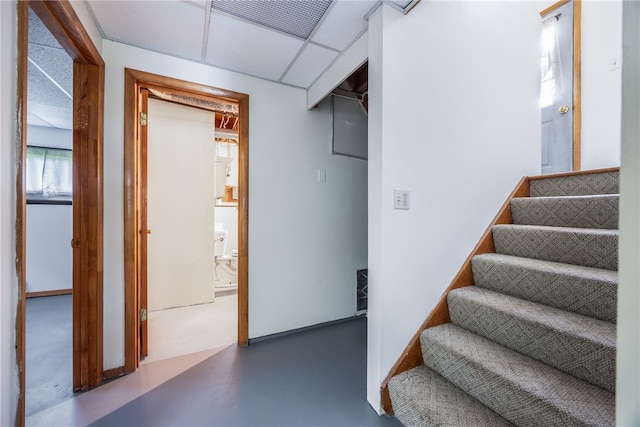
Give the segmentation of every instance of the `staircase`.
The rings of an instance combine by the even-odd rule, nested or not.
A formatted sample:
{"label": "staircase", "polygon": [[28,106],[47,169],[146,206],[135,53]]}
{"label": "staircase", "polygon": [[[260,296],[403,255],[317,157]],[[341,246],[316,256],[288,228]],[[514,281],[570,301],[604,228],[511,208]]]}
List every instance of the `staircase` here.
{"label": "staircase", "polygon": [[394,413],[403,424],[409,426],[574,426],[613,426],[615,418],[616,314],[618,223],[618,171],[600,172],[529,178],[529,197],[513,198],[510,203],[513,224],[499,224],[491,227],[495,252],[476,255],[471,259],[474,285],[453,289],[447,295],[450,322],[426,329],[421,333],[419,342],[424,364],[392,377],[387,384]]}

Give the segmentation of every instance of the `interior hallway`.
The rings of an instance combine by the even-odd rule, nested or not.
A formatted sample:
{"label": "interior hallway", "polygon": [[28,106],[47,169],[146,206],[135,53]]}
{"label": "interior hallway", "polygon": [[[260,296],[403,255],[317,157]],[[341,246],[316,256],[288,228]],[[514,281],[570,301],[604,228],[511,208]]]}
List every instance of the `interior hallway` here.
{"label": "interior hallway", "polygon": [[193,363],[195,359],[185,363],[185,356],[144,365],[135,373],[65,402],[66,408],[50,415],[46,423],[41,419],[39,425],[156,426],[348,426],[401,426],[394,417],[379,417],[366,401],[366,318],[356,319],[251,344],[247,349],[232,345],[207,356],[202,352],[191,357],[203,357],[200,362],[181,373],[98,419],[97,414],[122,394],[126,394],[146,377],[165,375],[173,362],[182,360],[185,364]]}

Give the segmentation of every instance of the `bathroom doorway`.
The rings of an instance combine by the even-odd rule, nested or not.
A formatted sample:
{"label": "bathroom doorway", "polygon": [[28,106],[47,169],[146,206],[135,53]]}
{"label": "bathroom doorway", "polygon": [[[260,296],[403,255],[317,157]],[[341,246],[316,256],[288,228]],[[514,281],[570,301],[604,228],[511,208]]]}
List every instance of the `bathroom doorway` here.
{"label": "bathroom doorway", "polygon": [[[237,257],[231,257],[231,242],[237,247],[237,218],[222,218],[220,209],[229,210],[235,202],[225,200],[228,177],[235,174],[237,180],[237,163],[231,156],[219,157],[216,136],[216,123],[227,122],[238,118],[233,104],[221,111],[212,111],[158,99],[151,91],[147,95],[146,156],[146,173],[147,313],[148,347],[142,363],[147,363],[234,344],[237,340],[237,292],[231,292],[231,280],[237,289]],[[216,286],[223,280],[227,282],[222,296]]]}
{"label": "bathroom doorway", "polygon": [[[210,129],[214,132],[209,139],[213,153],[206,156],[208,162],[215,162],[215,129],[223,118],[228,123],[235,123],[238,147],[237,187],[229,189],[229,195],[237,202],[237,255],[233,260],[237,266],[237,282],[235,295],[220,295],[221,298],[234,297],[233,307],[237,313],[237,327],[234,335],[239,346],[248,345],[248,278],[247,263],[248,241],[247,228],[248,208],[247,202],[248,182],[248,96],[242,94],[133,70],[125,69],[125,181],[132,184],[125,187],[125,313],[125,372],[134,372],[143,357],[151,357],[149,345],[153,338],[150,334],[149,323],[151,296],[148,292],[148,259],[153,249],[147,242],[156,236],[153,226],[147,222],[152,218],[153,201],[149,200],[146,185],[149,157],[148,147],[152,142],[147,134],[154,118],[147,111],[148,103],[157,101],[173,105],[179,105],[215,113]],[[208,269],[206,283],[209,299],[218,299],[214,290],[215,272],[215,221],[212,217],[206,226],[210,228],[208,253],[202,252],[205,260],[202,265]],[[190,142],[176,135],[173,142],[174,156],[179,155],[181,146]],[[214,189],[210,188],[206,197],[209,209],[215,206]],[[213,322],[209,322],[205,335],[213,335]],[[177,203],[189,211],[193,210],[190,202]],[[170,298],[180,298],[184,296],[179,293]],[[191,307],[203,306],[203,304],[190,304]],[[165,172],[171,170],[171,166],[165,166]],[[215,168],[209,167],[212,175]]]}

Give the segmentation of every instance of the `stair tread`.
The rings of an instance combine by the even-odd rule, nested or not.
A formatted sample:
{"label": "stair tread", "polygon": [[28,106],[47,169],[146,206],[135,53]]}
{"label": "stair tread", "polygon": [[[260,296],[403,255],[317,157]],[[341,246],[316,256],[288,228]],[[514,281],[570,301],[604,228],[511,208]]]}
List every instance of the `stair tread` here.
{"label": "stair tread", "polygon": [[486,253],[477,255],[473,259],[490,259],[496,262],[513,265],[517,266],[524,269],[526,268],[544,272],[559,274],[587,279],[596,280],[617,284],[618,282],[618,271],[611,270],[557,262],[536,259],[496,253]]}
{"label": "stair tread", "polygon": [[617,270],[617,261],[618,230],[546,226],[534,225],[506,224],[499,224],[492,227],[493,239],[497,253],[545,260],[612,270]]}
{"label": "stair tread", "polygon": [[615,391],[616,325],[614,324],[474,286],[452,290],[448,295],[449,307],[452,323],[535,359],[555,367],[563,371],[611,391]]}
{"label": "stair tread", "polygon": [[424,330],[420,337],[425,364],[466,392],[505,418],[519,425],[614,425],[615,395],[599,387],[587,383],[561,371],[452,324],[445,324]]}
{"label": "stair tread", "polygon": [[503,418],[435,372],[424,365],[422,365],[393,377],[389,382],[389,389],[393,404],[394,414],[404,425],[411,426],[506,426],[513,426],[513,424]]}
{"label": "stair tread", "polygon": [[551,196],[516,198],[511,200],[510,205],[514,223],[519,224],[588,228],[618,229],[618,205],[619,195],[610,195],[558,196]]}
{"label": "stair tread", "polygon": [[613,194],[619,193],[619,171],[608,171],[606,172],[597,172],[584,174],[563,176],[552,176],[535,179],[530,179],[530,196],[576,195]]}
{"label": "stair tread", "polygon": [[476,286],[581,314],[610,322],[616,322],[618,271],[582,266],[494,253],[475,255],[472,260],[474,279]]}

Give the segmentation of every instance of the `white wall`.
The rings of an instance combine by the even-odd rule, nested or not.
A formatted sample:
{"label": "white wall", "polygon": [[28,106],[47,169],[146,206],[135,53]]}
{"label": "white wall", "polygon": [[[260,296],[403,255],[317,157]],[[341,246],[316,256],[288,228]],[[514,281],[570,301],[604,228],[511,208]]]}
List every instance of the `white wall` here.
{"label": "white wall", "polygon": [[582,170],[620,166],[620,126],[621,104],[621,66],[613,67],[612,63],[615,58],[620,64],[622,55],[622,1],[616,0],[607,1],[583,1],[582,40]]}
{"label": "white wall", "polygon": [[[369,37],[370,100],[369,155],[369,216],[370,220],[369,285],[368,398],[374,408],[379,408],[379,388],[382,381],[426,316],[430,312],[501,205],[523,175],[537,174],[540,170],[539,52],[540,18],[534,2],[441,2],[420,2],[406,17],[383,5],[370,20]],[[393,209],[393,189],[410,190],[411,209],[407,211]]]}
{"label": "white wall", "polygon": [[[72,237],[72,205],[42,205],[28,204],[27,209],[27,223],[26,266],[27,270],[26,287],[26,292],[37,292],[72,288],[72,250],[70,244]],[[72,149],[72,131],[68,130],[35,126],[27,126],[27,144],[36,146],[68,149]]]}
{"label": "white wall", "polygon": [[[308,112],[305,91],[104,40],[103,52],[106,63],[105,130],[104,156],[105,160],[105,256],[104,263],[105,369],[123,365],[124,360],[123,331],[123,153],[123,68],[127,67],[250,94],[249,286],[249,337],[253,338],[350,316],[355,313],[356,270],[366,266],[366,162],[329,155],[331,136],[330,111],[322,108]],[[317,169],[326,169],[327,183],[317,183]],[[287,118],[286,128],[282,124],[282,118]]]}
{"label": "white wall", "polygon": [[[582,5],[581,88],[582,104],[581,151],[582,170],[620,166],[620,116],[621,94],[621,68],[611,66],[614,59],[621,63],[622,33],[621,29],[622,15],[622,0],[583,0]],[[539,12],[554,4],[556,0],[538,0],[536,6]]]}
{"label": "white wall", "polygon": [[16,58],[17,34],[15,1],[1,1],[0,7],[0,206],[0,258],[0,425],[5,426],[13,425],[18,392],[18,380],[15,356],[15,323],[17,296],[17,285],[14,262],[15,258],[15,173],[16,91],[17,65]]}
{"label": "white wall", "polygon": [[637,308],[640,303],[640,268],[638,262],[640,258],[640,174],[640,148],[638,142],[640,138],[640,60],[640,2],[624,2],[624,40],[622,113],[622,149],[620,219],[620,253],[618,303],[617,369],[616,406],[616,424],[620,426],[640,426],[640,315]]}
{"label": "white wall", "polygon": [[29,204],[27,208],[26,273],[26,292],[38,292],[71,289],[73,285],[72,276],[72,249],[70,243],[72,236],[72,205],[51,205]]}

